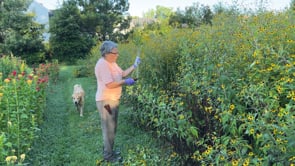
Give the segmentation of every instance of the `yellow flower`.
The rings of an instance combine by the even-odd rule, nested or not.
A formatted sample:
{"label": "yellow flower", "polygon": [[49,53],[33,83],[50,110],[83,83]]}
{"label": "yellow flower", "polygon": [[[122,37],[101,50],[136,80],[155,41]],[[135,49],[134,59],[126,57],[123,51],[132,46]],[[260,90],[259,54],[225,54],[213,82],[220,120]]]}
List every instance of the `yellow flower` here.
{"label": "yellow flower", "polygon": [[272,71],[273,69],[274,68],[270,67],[265,70],[269,71]]}
{"label": "yellow flower", "polygon": [[225,89],[225,85],[223,83],[221,86],[222,89]]}
{"label": "yellow flower", "polygon": [[3,93],[0,93],[0,97],[3,97]]}
{"label": "yellow flower", "polygon": [[295,91],[294,90],[290,92],[289,92],[287,96],[287,98],[290,98],[295,101]]}
{"label": "yellow flower", "polygon": [[21,72],[24,72],[25,71],[25,67],[26,67],[24,62],[23,61],[20,68]]}
{"label": "yellow flower", "polygon": [[180,120],[183,120],[184,119],[184,115],[182,114],[180,114],[179,117]]}
{"label": "yellow flower", "polygon": [[171,155],[171,157],[176,157],[177,155],[176,151],[175,153],[174,151]]}
{"label": "yellow flower", "polygon": [[11,80],[7,78],[3,81],[6,83],[9,83],[10,81]]}
{"label": "yellow flower", "polygon": [[253,135],[255,131],[252,127],[249,132],[252,136]]}
{"label": "yellow flower", "polygon": [[235,144],[236,142],[236,140],[234,139],[229,140],[231,141],[231,144]]}
{"label": "yellow flower", "polygon": [[223,101],[219,96],[217,99],[218,102],[222,102]]}
{"label": "yellow flower", "polygon": [[278,129],[274,128],[273,133],[275,135],[276,135],[278,131],[276,130]]}
{"label": "yellow flower", "polygon": [[203,158],[200,154],[197,159],[199,161],[201,161]]}
{"label": "yellow flower", "polygon": [[236,105],[232,104],[231,103],[230,108],[231,111],[234,110],[235,106]]}
{"label": "yellow flower", "polygon": [[212,111],[212,107],[211,106],[209,107],[205,107],[205,111],[211,113]]}
{"label": "yellow flower", "polygon": [[208,148],[204,153],[206,156],[210,154],[212,149]]}
{"label": "yellow flower", "polygon": [[282,143],[282,140],[279,138],[277,138],[276,141],[279,145],[280,144]]}
{"label": "yellow flower", "polygon": [[32,80],[27,80],[27,84],[30,85],[32,84]]}
{"label": "yellow flower", "polygon": [[288,78],[287,81],[288,83],[292,83],[294,80],[290,78]]}
{"label": "yellow flower", "polygon": [[254,120],[254,116],[250,114],[250,115],[247,116],[247,119],[250,121]]}
{"label": "yellow flower", "polygon": [[10,163],[11,162],[15,162],[17,160],[17,156],[7,156],[5,160],[6,162]]}
{"label": "yellow flower", "polygon": [[236,159],[232,160],[232,164],[233,166],[237,166],[239,162],[237,161],[239,160],[234,160]]}
{"label": "yellow flower", "polygon": [[262,134],[261,133],[257,133],[256,135],[257,139],[261,138],[262,136]]}
{"label": "yellow flower", "polygon": [[282,87],[280,86],[276,86],[276,88],[279,94],[283,93],[282,92]]}
{"label": "yellow flower", "polygon": [[243,166],[248,166],[250,162],[249,159],[250,158],[248,158],[244,161]]}
{"label": "yellow flower", "polygon": [[20,155],[21,161],[24,161],[26,155],[25,154],[22,154]]}
{"label": "yellow flower", "polygon": [[6,162],[10,162],[11,160],[11,156],[7,156],[5,160]]}
{"label": "yellow flower", "polygon": [[295,156],[294,156],[290,158],[289,161],[294,161],[295,160]]}

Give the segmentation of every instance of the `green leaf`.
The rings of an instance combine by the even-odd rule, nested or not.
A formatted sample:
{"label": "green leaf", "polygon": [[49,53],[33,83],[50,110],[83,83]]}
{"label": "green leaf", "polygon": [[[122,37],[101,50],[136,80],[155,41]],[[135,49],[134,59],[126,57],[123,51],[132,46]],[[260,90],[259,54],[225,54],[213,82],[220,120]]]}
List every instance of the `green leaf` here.
{"label": "green leaf", "polygon": [[192,126],[191,125],[190,130],[193,135],[193,136],[198,137],[198,132],[196,127]]}
{"label": "green leaf", "polygon": [[8,147],[12,147],[12,143],[11,142],[7,142],[5,145]]}
{"label": "green leaf", "polygon": [[28,119],[28,115],[26,114],[21,114],[21,119]]}

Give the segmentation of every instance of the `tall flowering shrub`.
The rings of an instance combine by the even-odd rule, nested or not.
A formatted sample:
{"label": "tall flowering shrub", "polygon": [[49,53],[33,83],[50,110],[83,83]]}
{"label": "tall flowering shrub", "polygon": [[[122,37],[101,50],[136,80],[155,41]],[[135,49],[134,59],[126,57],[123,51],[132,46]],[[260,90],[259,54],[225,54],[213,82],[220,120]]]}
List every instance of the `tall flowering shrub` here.
{"label": "tall flowering shrub", "polygon": [[180,76],[184,78],[179,84],[181,88],[189,98],[186,103],[192,103],[186,106],[191,109],[195,117],[196,124],[205,136],[196,142],[196,150],[192,156],[198,162],[204,164],[213,163],[237,165],[258,165],[287,164],[294,163],[294,100],[294,73],[295,23],[292,13],[265,13],[248,17],[242,16],[232,17],[228,20],[222,17],[215,20],[215,24],[220,26],[211,28],[198,35],[198,39],[194,46],[187,44],[194,41],[186,40],[182,46],[182,56],[180,68],[182,72]]}
{"label": "tall flowering shrub", "polygon": [[[204,26],[192,30],[188,29],[169,32],[162,36],[154,33],[142,35],[144,45],[142,56],[143,62],[140,66],[140,77],[136,86],[128,87],[126,92],[131,96],[125,96],[135,111],[133,115],[139,124],[155,130],[159,137],[164,137],[172,142],[178,155],[187,162],[203,165],[291,165],[295,163],[294,139],[295,101],[294,93],[295,65],[295,30],[294,13],[290,12],[275,13],[271,12],[266,12],[253,15],[220,15],[214,19],[212,27]],[[125,45],[127,51],[135,45]]]}

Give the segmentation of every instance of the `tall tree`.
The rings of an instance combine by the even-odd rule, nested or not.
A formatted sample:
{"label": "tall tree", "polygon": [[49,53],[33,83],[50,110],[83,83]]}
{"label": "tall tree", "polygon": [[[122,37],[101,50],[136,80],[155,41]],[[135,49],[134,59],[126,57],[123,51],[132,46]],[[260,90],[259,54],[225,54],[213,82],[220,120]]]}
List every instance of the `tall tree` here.
{"label": "tall tree", "polygon": [[40,60],[40,55],[44,48],[42,41],[43,41],[42,36],[42,31],[44,30],[44,26],[37,23],[33,21],[34,14],[26,12],[31,1],[32,0],[0,0],[0,54],[5,54],[12,53],[16,56],[20,56],[25,58],[29,61],[36,61]]}
{"label": "tall tree", "polygon": [[295,0],[292,0],[290,3],[290,9],[295,11]]}
{"label": "tall tree", "polygon": [[81,9],[82,26],[81,27],[83,31],[88,33],[93,37],[95,37],[102,41],[107,39],[116,41],[123,40],[127,38],[128,34],[126,30],[129,28],[130,24],[131,18],[128,13],[129,5],[128,0],[78,0],[79,9]]}
{"label": "tall tree", "polygon": [[63,3],[61,8],[53,12],[53,15],[50,19],[50,26],[49,31],[51,35],[50,40],[50,47],[54,57],[62,61],[73,62],[77,59],[86,57],[93,45],[98,41],[109,40],[120,41],[128,38],[128,30],[131,18],[127,12],[129,8],[129,4],[127,0],[68,0]]}
{"label": "tall tree", "polygon": [[53,15],[50,19],[50,27],[49,31],[51,34],[50,40],[50,45],[54,58],[58,59],[65,62],[73,62],[77,59],[85,57],[93,44],[92,39],[87,37],[88,35],[81,31],[81,16],[75,0],[71,0],[64,2],[62,8],[54,11]]}
{"label": "tall tree", "polygon": [[192,6],[186,7],[184,11],[183,11],[179,9],[171,16],[169,20],[169,24],[176,27],[188,26],[189,27],[197,27],[201,25],[202,24],[210,24],[211,26],[211,21],[213,17],[213,14],[208,6],[201,5],[198,3],[194,3]]}

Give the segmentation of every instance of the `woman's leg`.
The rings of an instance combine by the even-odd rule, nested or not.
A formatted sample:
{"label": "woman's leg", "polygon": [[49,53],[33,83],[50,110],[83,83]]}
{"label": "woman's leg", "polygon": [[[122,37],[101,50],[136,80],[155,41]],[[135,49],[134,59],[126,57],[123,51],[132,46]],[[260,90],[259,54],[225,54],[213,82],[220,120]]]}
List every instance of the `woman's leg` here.
{"label": "woman's leg", "polygon": [[103,153],[104,158],[107,159],[111,158],[113,155],[113,149],[116,131],[117,128],[118,112],[119,101],[107,100],[103,101],[96,102],[100,115],[101,119],[101,125],[102,129],[103,141],[104,146]]}

